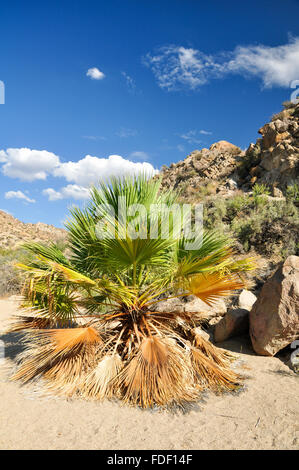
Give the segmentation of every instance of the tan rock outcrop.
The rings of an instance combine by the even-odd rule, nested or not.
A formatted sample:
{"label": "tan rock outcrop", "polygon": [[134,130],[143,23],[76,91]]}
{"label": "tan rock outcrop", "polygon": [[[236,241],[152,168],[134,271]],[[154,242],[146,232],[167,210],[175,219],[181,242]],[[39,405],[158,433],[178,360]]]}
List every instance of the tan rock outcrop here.
{"label": "tan rock outcrop", "polygon": [[[247,163],[247,172],[250,173],[244,176],[249,185],[256,182],[266,184],[274,189],[276,187],[283,189],[289,184],[291,184],[299,178],[299,104],[287,103],[284,110],[273,117],[271,122],[266,124],[258,130],[263,138],[257,140],[256,144],[250,144],[246,152],[245,159]],[[249,176],[253,174],[257,176],[254,182]]]}

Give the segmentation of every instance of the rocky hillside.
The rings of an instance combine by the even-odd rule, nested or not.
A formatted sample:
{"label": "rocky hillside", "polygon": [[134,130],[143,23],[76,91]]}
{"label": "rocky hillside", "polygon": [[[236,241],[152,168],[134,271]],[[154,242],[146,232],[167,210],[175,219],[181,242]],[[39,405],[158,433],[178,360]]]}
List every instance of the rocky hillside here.
{"label": "rocky hillside", "polygon": [[214,144],[208,149],[195,150],[184,160],[163,168],[159,176],[162,177],[162,185],[166,188],[177,188],[181,193],[181,199],[185,202],[203,202],[204,212],[204,226],[209,229],[215,229],[236,239],[236,250],[240,253],[250,253],[254,256],[258,255],[263,258],[265,272],[259,271],[261,281],[269,275],[275,264],[290,255],[299,255],[299,104],[285,103],[283,111],[276,115],[259,130],[261,137],[245,151],[226,141],[220,141]]}
{"label": "rocky hillside", "polygon": [[235,180],[232,180],[236,170],[241,164],[244,158],[245,154],[240,148],[226,141],[220,141],[211,145],[209,149],[205,148],[193,151],[186,159],[177,163],[173,163],[167,168],[166,166],[162,171],[162,185],[166,188],[174,188],[182,191],[182,195],[186,198],[201,193],[205,194],[204,187],[207,191],[216,192],[227,192],[228,189],[235,189],[237,186]]}
{"label": "rocky hillside", "polygon": [[285,109],[279,113],[273,116],[271,122],[266,124],[258,131],[262,136],[255,144],[251,144],[246,152],[244,168],[249,171],[245,179],[250,186],[256,182],[264,183],[271,187],[275,195],[275,188],[283,190],[299,177],[299,104],[285,103]]}
{"label": "rocky hillside", "polygon": [[6,212],[0,211],[0,248],[4,249],[15,248],[26,241],[37,241],[46,242],[64,240],[66,236],[65,230],[57,228],[53,226],[42,223],[33,224],[29,223],[23,223]]}
{"label": "rocky hillside", "polygon": [[283,111],[273,117],[271,121],[263,126],[258,132],[263,136],[254,144],[250,144],[246,152],[226,141],[220,141],[212,145],[209,149],[205,148],[193,151],[185,160],[172,164],[168,167],[164,167],[161,173],[163,186],[167,188],[176,188],[182,191],[182,198],[187,199],[193,196],[200,198],[209,194],[218,193],[229,196],[237,189],[247,192],[251,190],[254,183],[266,184],[274,197],[286,189],[289,184],[293,184],[299,177],[299,104],[285,103]]}

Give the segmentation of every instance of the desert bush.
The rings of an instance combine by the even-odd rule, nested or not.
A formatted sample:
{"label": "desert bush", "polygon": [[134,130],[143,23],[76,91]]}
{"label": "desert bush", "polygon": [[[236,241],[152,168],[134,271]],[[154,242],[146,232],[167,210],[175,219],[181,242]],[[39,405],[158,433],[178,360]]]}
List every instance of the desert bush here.
{"label": "desert bush", "polygon": [[287,186],[286,191],[286,196],[287,200],[294,202],[299,202],[299,183],[295,182]]}
{"label": "desert bush", "polygon": [[226,203],[227,207],[227,213],[229,217],[231,220],[235,217],[240,215],[240,212],[248,210],[252,204],[252,198],[246,195],[239,195],[232,198],[228,199]]}
{"label": "desert bush", "polygon": [[281,258],[285,258],[286,254],[288,255],[297,253],[297,245],[299,241],[299,214],[297,208],[291,203],[287,201],[278,201],[268,200],[267,204],[263,204],[256,207],[250,214],[243,218],[236,218],[232,221],[231,228],[234,235],[242,244],[246,252],[253,248],[258,253],[265,255],[281,254]]}
{"label": "desert bush", "polygon": [[[7,296],[21,293],[23,280],[19,270],[16,265],[19,263],[29,262],[34,257],[28,253],[22,246],[14,249],[8,248],[0,248],[0,296]],[[63,252],[66,253],[67,249],[67,244],[64,240],[60,240],[55,244],[51,243],[50,245],[55,246]],[[43,246],[48,246],[44,242]]]}
{"label": "desert bush", "polygon": [[[299,210],[291,199],[283,200],[274,200],[262,194],[260,194],[254,197],[249,195],[240,195],[226,199],[215,198],[204,205],[204,225],[208,228],[216,227],[219,232],[229,235],[236,239],[241,245],[246,252],[252,249],[261,254],[270,256],[274,254],[283,259],[287,256],[293,254],[298,254],[299,232]],[[258,188],[257,192],[261,192],[265,189]]]}
{"label": "desert bush", "polygon": [[270,195],[270,191],[268,187],[266,185],[262,184],[260,184],[256,183],[252,189],[254,199],[255,198],[258,196],[265,196]]}
{"label": "desert bush", "polygon": [[18,271],[15,267],[15,262],[19,259],[20,255],[20,250],[4,249],[0,249],[0,296],[12,295],[20,293],[21,287],[21,282],[20,275]]}

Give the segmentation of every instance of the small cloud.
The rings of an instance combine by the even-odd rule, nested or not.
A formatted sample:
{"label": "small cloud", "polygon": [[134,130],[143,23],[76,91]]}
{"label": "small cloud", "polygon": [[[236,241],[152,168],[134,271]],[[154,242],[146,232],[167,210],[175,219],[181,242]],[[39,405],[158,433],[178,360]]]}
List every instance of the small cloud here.
{"label": "small cloud", "polygon": [[179,144],[178,146],[177,144],[177,150],[181,152],[185,152],[185,149],[183,145]]}
{"label": "small cloud", "polygon": [[5,193],[5,199],[19,199],[24,201],[28,203],[33,203],[37,202],[35,200],[30,198],[23,193],[23,192],[19,190],[17,191],[9,191]]}
{"label": "small cloud", "polygon": [[48,188],[44,190],[43,191],[43,195],[48,196],[49,201],[55,201],[63,199],[72,199],[79,200],[86,199],[89,197],[90,193],[88,188],[74,184],[70,184],[62,188],[58,191],[57,191],[52,188]]}
{"label": "small cloud", "polygon": [[197,136],[199,132],[196,130],[191,130],[186,133],[180,135],[180,137],[186,141],[190,144],[200,144],[201,142],[202,141],[198,139]]}
{"label": "small cloud", "polygon": [[121,72],[122,75],[125,79],[128,90],[132,93],[134,93],[136,90],[136,84],[133,78],[129,76],[126,72]]}
{"label": "small cloud", "polygon": [[105,74],[96,67],[92,67],[94,68],[89,68],[86,74],[86,75],[92,79],[97,80],[102,80],[105,76]]}
{"label": "small cloud", "polygon": [[149,156],[146,152],[142,151],[136,151],[132,152],[129,156],[132,158],[138,159],[146,161],[147,160],[149,160]]}
{"label": "small cloud", "polygon": [[206,83],[208,72],[214,70],[214,65],[213,61],[210,57],[198,50],[184,47],[171,45],[162,47],[158,49],[156,55],[147,54],[143,59],[144,64],[148,66],[152,71],[160,87],[169,91],[178,89],[184,87],[194,89]]}
{"label": "small cloud", "polygon": [[106,137],[101,136],[85,135],[81,137],[88,140],[96,141],[99,140],[106,140]]}
{"label": "small cloud", "polygon": [[199,133],[203,135],[212,135],[212,132],[204,130],[200,130]]}
{"label": "small cloud", "polygon": [[135,129],[121,128],[116,134],[118,137],[123,138],[133,137],[137,135],[137,131]]}

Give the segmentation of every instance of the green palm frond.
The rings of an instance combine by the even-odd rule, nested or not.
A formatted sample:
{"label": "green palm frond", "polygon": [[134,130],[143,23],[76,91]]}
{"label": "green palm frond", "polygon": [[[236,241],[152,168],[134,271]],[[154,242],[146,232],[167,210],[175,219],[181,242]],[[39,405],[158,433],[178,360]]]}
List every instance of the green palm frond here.
{"label": "green palm frond", "polygon": [[34,255],[35,258],[42,257],[43,259],[47,259],[61,264],[65,266],[71,266],[68,260],[61,250],[56,244],[52,243],[48,246],[46,246],[40,243],[32,242],[23,244],[23,248]]}

